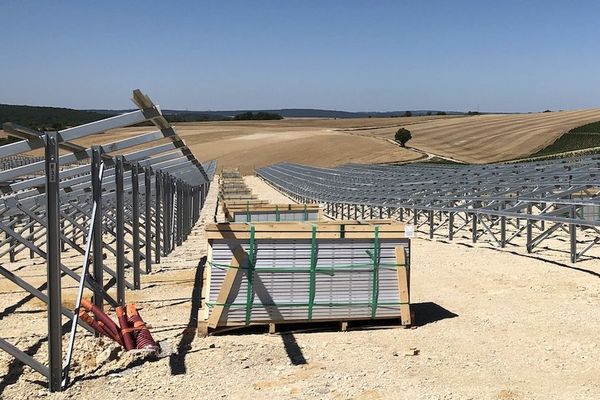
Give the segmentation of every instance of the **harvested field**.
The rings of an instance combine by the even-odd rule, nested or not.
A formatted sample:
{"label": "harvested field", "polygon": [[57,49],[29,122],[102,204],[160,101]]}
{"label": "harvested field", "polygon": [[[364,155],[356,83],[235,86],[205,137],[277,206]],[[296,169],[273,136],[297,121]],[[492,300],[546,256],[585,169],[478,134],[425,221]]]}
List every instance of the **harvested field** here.
{"label": "harvested field", "polygon": [[[485,115],[429,121],[407,124],[407,128],[412,132],[413,138],[408,145],[427,152],[453,158],[467,163],[487,163],[526,157],[551,144],[559,137],[571,129],[595,121],[600,121],[600,109],[581,110],[530,114],[506,115]],[[372,137],[393,139],[396,128],[381,128],[360,133]]]}
{"label": "harvested field", "polygon": [[[270,164],[278,160],[305,160],[314,165],[324,166],[341,164],[349,161],[382,163],[387,162],[405,161],[418,159],[420,155],[398,147],[376,138],[354,135],[343,132],[334,132],[325,124],[318,127],[311,126],[317,121],[310,121],[312,125],[296,124],[287,127],[284,122],[277,123],[237,124],[233,130],[223,123],[206,126],[202,124],[188,125],[179,125],[177,129],[195,154],[202,159],[217,159],[221,167],[238,167],[242,173],[250,173],[256,168]],[[320,120],[325,123],[330,120]]]}
{"label": "harvested field", "polygon": [[[359,163],[383,163],[409,161],[423,158],[423,152],[448,157],[465,162],[480,163],[508,160],[530,155],[552,143],[562,134],[577,126],[600,120],[600,109],[545,113],[504,115],[458,116],[433,116],[392,118],[332,119],[286,119],[278,121],[238,121],[187,123],[175,124],[178,132],[199,160],[217,159],[221,168],[239,168],[242,173],[251,173],[257,168],[283,161],[319,166],[334,166],[350,162]],[[144,127],[133,127],[113,130],[100,135],[88,137],[74,142],[84,145],[94,144],[101,135],[103,142],[129,137],[148,130]],[[413,134],[413,139],[407,144],[422,152],[402,148],[390,141],[399,127],[407,127]]]}

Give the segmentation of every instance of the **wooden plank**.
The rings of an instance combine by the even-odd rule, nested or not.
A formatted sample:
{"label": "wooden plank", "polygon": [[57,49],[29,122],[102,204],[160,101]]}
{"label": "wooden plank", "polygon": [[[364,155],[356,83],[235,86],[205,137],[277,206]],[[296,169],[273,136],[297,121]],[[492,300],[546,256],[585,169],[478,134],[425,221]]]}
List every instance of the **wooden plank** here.
{"label": "wooden plank", "polygon": [[[255,232],[255,239],[269,240],[272,239],[311,239],[311,232],[298,232],[294,231],[284,232],[277,232],[272,231],[268,232]],[[222,231],[206,231],[206,239],[231,239],[250,240],[250,232],[244,231],[231,231],[226,230]],[[341,233],[333,231],[335,232],[318,232],[316,236],[319,239],[337,239],[341,238]],[[355,232],[353,238],[360,238],[361,234]],[[363,235],[363,237],[373,237],[371,236]],[[392,237],[396,237],[399,235],[395,235]]]}
{"label": "wooden plank", "polygon": [[[398,317],[383,316],[385,317],[377,317],[373,318],[369,317],[344,317],[343,320],[333,318],[311,319],[312,320],[304,319],[282,320],[269,320],[251,321],[248,325],[243,322],[230,322],[228,321],[226,325],[220,325],[215,331],[221,332],[223,328],[239,328],[251,326],[263,326],[268,328],[268,325],[272,323],[276,325],[313,324],[316,326],[326,323],[338,323],[341,331],[343,321],[348,324],[350,321],[355,322],[360,322],[364,323],[370,321],[398,321],[398,327],[402,324]],[[350,328],[347,324],[345,328]],[[397,324],[391,324],[392,326]]]}
{"label": "wooden plank", "polygon": [[[258,222],[251,224],[254,226],[256,239],[304,239],[312,237],[312,226],[317,224],[317,238],[322,239],[334,239],[344,237],[348,239],[361,239],[373,237],[374,231],[374,225],[353,223],[332,223],[325,221],[314,221],[312,222]],[[250,224],[237,222],[226,223],[208,224],[206,227],[206,234],[208,239],[219,239],[224,238],[231,239],[236,238],[245,240],[250,238]],[[379,237],[383,239],[404,237],[404,224],[395,224],[379,225]]]}
{"label": "wooden plank", "polygon": [[320,209],[318,204],[306,204],[306,206],[303,204],[272,204],[266,203],[250,204],[246,204],[242,202],[236,204],[232,204],[226,203],[227,208],[232,211],[238,212],[241,211],[241,212],[249,210],[252,211],[266,211],[273,212],[278,211],[282,212],[289,211],[317,211]]}
{"label": "wooden plank", "polygon": [[264,205],[270,204],[265,200],[252,199],[248,200],[230,200],[226,202],[226,204],[229,208],[229,206],[237,207],[237,206],[241,207],[247,204],[254,205],[254,204],[259,205],[261,204]]}
{"label": "wooden plank", "polygon": [[203,279],[201,295],[200,303],[201,305],[201,309],[200,320],[207,320],[209,315],[209,310],[205,303],[209,299],[211,286],[211,280],[212,270],[209,265],[208,261],[212,260],[213,254],[212,241],[208,240],[207,262],[204,268],[203,275]]}
{"label": "wooden plank", "polygon": [[409,325],[412,323],[411,319],[410,306],[408,303],[410,302],[409,289],[409,271],[406,265],[406,260],[404,248],[403,246],[397,246],[395,249],[397,268],[398,286],[399,299],[401,303],[407,303],[400,305],[401,319],[403,325]]}
{"label": "wooden plank", "polygon": [[[334,223],[316,221],[312,222],[263,222],[253,223],[256,239],[304,239],[312,237],[312,226],[317,224],[317,238],[322,239],[332,239],[344,237],[348,239],[360,239],[373,237],[374,231],[374,225]],[[206,226],[206,234],[208,239],[232,238],[245,239],[250,239],[250,224],[246,223],[213,223]],[[398,238],[404,235],[404,224],[390,224],[388,225],[379,225],[379,237],[383,239],[390,238]]]}
{"label": "wooden plank", "polygon": [[259,197],[255,195],[246,194],[248,195],[234,195],[224,194],[226,195],[221,194],[221,199],[225,201],[234,200],[249,200],[256,199]]}
{"label": "wooden plank", "polygon": [[[256,231],[271,232],[312,232],[312,225],[317,225],[318,229],[327,232],[339,231],[342,226],[345,232],[374,232],[374,224],[363,224],[358,221],[344,222],[319,221],[309,222],[301,222],[287,221],[285,222],[259,222],[253,223]],[[206,226],[206,231],[225,231],[244,232],[250,230],[250,225],[246,223],[211,223]],[[379,225],[379,232],[404,232],[405,224],[393,223]]]}
{"label": "wooden plank", "polygon": [[207,321],[203,320],[202,320],[198,322],[197,332],[199,337],[207,337],[208,335],[208,325]]}
{"label": "wooden plank", "polygon": [[208,319],[208,328],[216,328],[224,315],[225,308],[229,307],[222,304],[232,303],[237,295],[237,293],[231,292],[236,282],[242,275],[242,270],[240,266],[244,265],[248,257],[247,253],[243,250],[241,246],[236,246],[233,252],[234,256],[231,262],[232,267],[227,270],[224,280],[218,294],[216,301],[217,305],[215,305]]}

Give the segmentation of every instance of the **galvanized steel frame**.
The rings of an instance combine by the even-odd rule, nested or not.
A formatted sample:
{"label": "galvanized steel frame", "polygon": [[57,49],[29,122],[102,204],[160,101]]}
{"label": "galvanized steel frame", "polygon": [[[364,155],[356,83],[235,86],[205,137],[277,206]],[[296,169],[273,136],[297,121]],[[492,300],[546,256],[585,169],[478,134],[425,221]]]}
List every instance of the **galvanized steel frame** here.
{"label": "galvanized steel frame", "polygon": [[324,208],[326,214],[337,219],[392,218],[412,223],[431,238],[438,235],[452,240],[460,231],[469,231],[473,242],[485,239],[495,246],[503,248],[510,244],[518,245],[516,238],[525,236],[525,248],[529,253],[552,237],[563,233],[568,239],[570,259],[573,264],[583,258],[600,240],[600,221],[598,215],[584,216],[583,210],[592,207],[600,211],[600,156],[592,156],[546,161],[462,166],[456,165],[415,163],[406,165],[366,165],[350,164],[335,168],[320,168],[288,163],[282,163],[258,169],[257,175],[273,186],[300,202],[319,202]]}
{"label": "galvanized steel frame", "polygon": [[[62,315],[72,320],[74,312],[61,305],[61,276],[68,275],[79,281],[80,274],[61,263],[61,252],[71,250],[84,255],[83,243],[88,231],[93,229],[92,273],[85,277],[85,286],[93,292],[93,301],[97,306],[125,304],[126,289],[140,289],[140,273],[151,273],[152,266],[183,242],[198,219],[216,169],[216,162],[212,161],[203,166],[179,137],[158,108],[147,96],[135,89],[132,99],[138,110],[56,132],[40,132],[8,123],[2,126],[6,133],[24,140],[0,147],[0,191],[0,229],[6,236],[0,243],[0,256],[8,254],[13,262],[19,253],[29,249],[29,258],[44,257],[47,265],[47,283],[37,289],[0,263],[0,274],[34,296],[48,304],[49,357],[47,366],[0,337],[0,348],[44,375],[48,379],[50,391],[62,390]],[[78,139],[108,130],[150,122],[159,130],[88,148],[76,143]],[[31,157],[22,153],[45,149],[45,158]],[[109,253],[116,259],[116,269],[111,269],[105,259]],[[95,202],[100,211],[92,221],[90,215]],[[104,178],[100,182],[98,172],[104,162]],[[133,282],[126,280],[126,270],[132,270]],[[106,292],[116,286],[116,300]],[[132,251],[132,260],[126,257],[126,251]]]}

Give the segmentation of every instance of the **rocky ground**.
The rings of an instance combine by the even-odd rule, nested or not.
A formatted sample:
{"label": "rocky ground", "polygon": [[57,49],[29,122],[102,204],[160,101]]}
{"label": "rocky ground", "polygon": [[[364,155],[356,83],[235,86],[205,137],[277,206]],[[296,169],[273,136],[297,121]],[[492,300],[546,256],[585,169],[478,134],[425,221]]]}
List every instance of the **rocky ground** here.
{"label": "rocky ground", "polygon": [[[212,220],[216,206],[216,185],[212,186],[207,206],[188,241],[154,268],[154,273],[143,277],[143,290],[127,294],[137,303],[155,338],[161,341],[164,351],[161,358],[135,353],[124,353],[103,340],[81,335],[76,352],[72,386],[64,393],[48,394],[41,376],[16,362],[5,353],[0,352],[0,397],[8,399],[117,399],[143,397],[160,399],[413,399],[600,399],[600,315],[597,311],[600,301],[600,263],[597,259],[585,260],[573,267],[562,261],[566,256],[541,248],[533,256],[495,250],[484,244],[448,243],[417,238],[412,242],[412,299],[417,321],[413,329],[383,327],[342,332],[324,329],[271,335],[263,332],[229,334],[202,338],[196,335],[195,324],[197,264],[206,251],[202,224]],[[36,358],[44,360],[45,315],[40,304],[30,300],[1,320],[0,335],[23,349],[37,350]],[[0,288],[0,304],[4,308],[19,301],[25,295],[3,282]],[[268,186],[249,178],[250,183],[263,198],[284,201]],[[31,278],[43,273],[43,266],[22,261]]]}

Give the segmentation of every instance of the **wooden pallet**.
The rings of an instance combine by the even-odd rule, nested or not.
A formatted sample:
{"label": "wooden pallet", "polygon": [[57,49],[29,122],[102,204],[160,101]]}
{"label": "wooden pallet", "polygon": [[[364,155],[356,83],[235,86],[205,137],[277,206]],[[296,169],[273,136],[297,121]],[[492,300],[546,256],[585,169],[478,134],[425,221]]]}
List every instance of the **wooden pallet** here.
{"label": "wooden pallet", "polygon": [[[210,328],[207,321],[200,321],[197,328],[199,337],[206,337],[211,335],[232,334],[265,333],[273,334],[282,333],[337,332],[389,329],[406,329],[412,327],[403,322],[401,318],[376,318],[374,319],[332,320],[288,322],[242,325],[218,326],[220,327]],[[411,321],[415,321],[415,317],[411,309]]]}

